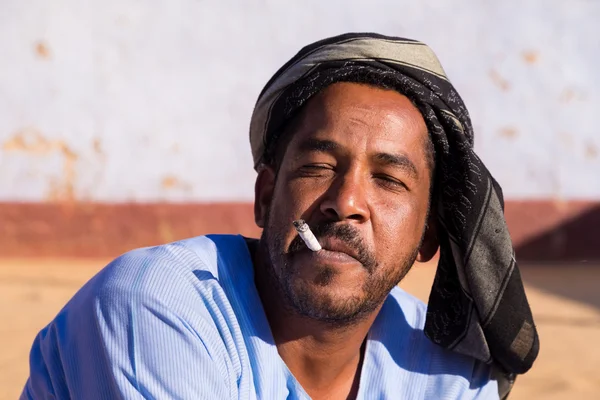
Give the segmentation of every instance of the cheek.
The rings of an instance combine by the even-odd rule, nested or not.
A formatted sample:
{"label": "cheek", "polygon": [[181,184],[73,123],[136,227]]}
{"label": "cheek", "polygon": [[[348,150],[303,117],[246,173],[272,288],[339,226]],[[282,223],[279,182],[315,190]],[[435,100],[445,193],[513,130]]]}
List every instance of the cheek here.
{"label": "cheek", "polygon": [[306,218],[312,212],[312,208],[318,198],[304,187],[294,182],[284,181],[281,179],[276,185],[270,207],[269,214],[269,229],[272,236],[276,237],[278,243],[281,248],[280,251],[284,251],[288,249],[291,242],[298,235],[293,225],[293,221],[302,218]]}
{"label": "cheek", "polygon": [[327,188],[322,185],[308,185],[305,180],[297,179],[287,179],[280,177],[276,185],[274,193],[273,206],[281,209],[280,217],[288,218],[290,225],[293,220],[305,217],[312,212],[317,205],[319,198],[326,192]]}
{"label": "cheek", "polygon": [[419,243],[423,232],[426,209],[415,199],[410,199],[408,197],[400,201],[383,201],[379,204],[374,205],[372,215],[372,220],[374,236],[374,243],[378,252],[382,252],[382,257],[387,258],[386,254],[393,258],[400,254],[405,254],[411,252]]}

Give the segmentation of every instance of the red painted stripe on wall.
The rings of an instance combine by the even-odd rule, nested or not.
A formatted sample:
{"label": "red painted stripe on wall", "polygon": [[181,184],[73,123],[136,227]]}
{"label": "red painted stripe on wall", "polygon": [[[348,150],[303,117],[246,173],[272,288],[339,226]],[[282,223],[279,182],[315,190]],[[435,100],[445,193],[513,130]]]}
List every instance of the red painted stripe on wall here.
{"label": "red painted stripe on wall", "polygon": [[[151,204],[141,203],[119,204],[97,203],[52,204],[48,203],[0,203],[0,257],[115,257],[133,248],[156,245],[194,236],[210,233],[237,233],[256,237],[261,233],[254,223],[252,203],[208,203],[194,204],[160,203]],[[507,200],[505,213],[518,258],[536,260],[576,261],[600,259],[600,201],[577,201],[557,202],[548,200],[524,201],[513,201]]]}

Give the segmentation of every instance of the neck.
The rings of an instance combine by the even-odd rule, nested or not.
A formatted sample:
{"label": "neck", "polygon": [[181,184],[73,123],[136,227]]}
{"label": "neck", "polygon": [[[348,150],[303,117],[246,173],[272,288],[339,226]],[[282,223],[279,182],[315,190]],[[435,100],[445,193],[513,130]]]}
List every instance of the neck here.
{"label": "neck", "polygon": [[372,322],[371,318],[363,320],[356,325],[341,327],[322,322],[287,312],[286,308],[278,307],[274,301],[264,297],[265,310],[280,357],[305,390],[314,399],[320,398],[337,399],[356,398],[366,343],[366,338]]}
{"label": "neck", "polygon": [[379,311],[379,308],[369,315],[353,323],[342,325],[316,320],[300,315],[284,301],[285,297],[280,291],[278,283],[273,281],[261,252],[254,250],[253,255],[255,270],[255,282],[280,356],[289,369],[311,398],[354,398],[357,392],[367,335]]}

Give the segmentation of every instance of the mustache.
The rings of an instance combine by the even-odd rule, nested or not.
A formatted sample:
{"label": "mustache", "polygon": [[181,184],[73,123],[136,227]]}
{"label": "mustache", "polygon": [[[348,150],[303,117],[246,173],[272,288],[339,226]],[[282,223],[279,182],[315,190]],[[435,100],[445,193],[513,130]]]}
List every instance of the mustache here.
{"label": "mustache", "polygon": [[[363,240],[358,229],[348,224],[341,224],[334,222],[324,222],[322,223],[310,226],[313,233],[319,241],[326,238],[336,238],[356,250],[358,260],[370,273],[376,268],[377,264],[375,256]],[[306,245],[299,235],[296,235],[290,244],[287,254],[292,255],[300,251],[307,249]]]}

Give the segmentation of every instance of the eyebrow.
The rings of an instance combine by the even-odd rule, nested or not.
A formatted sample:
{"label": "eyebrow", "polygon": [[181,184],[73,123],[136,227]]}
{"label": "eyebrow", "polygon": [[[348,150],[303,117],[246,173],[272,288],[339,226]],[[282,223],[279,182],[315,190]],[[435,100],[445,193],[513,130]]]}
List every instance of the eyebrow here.
{"label": "eyebrow", "polygon": [[380,164],[384,166],[389,166],[404,170],[406,171],[414,177],[418,178],[419,174],[415,165],[406,155],[402,154],[397,154],[385,153],[382,152],[375,154],[373,158]]}
{"label": "eyebrow", "polygon": [[299,150],[303,152],[311,152],[330,153],[338,151],[342,148],[338,143],[330,140],[326,140],[311,138],[301,142],[299,146]]}

